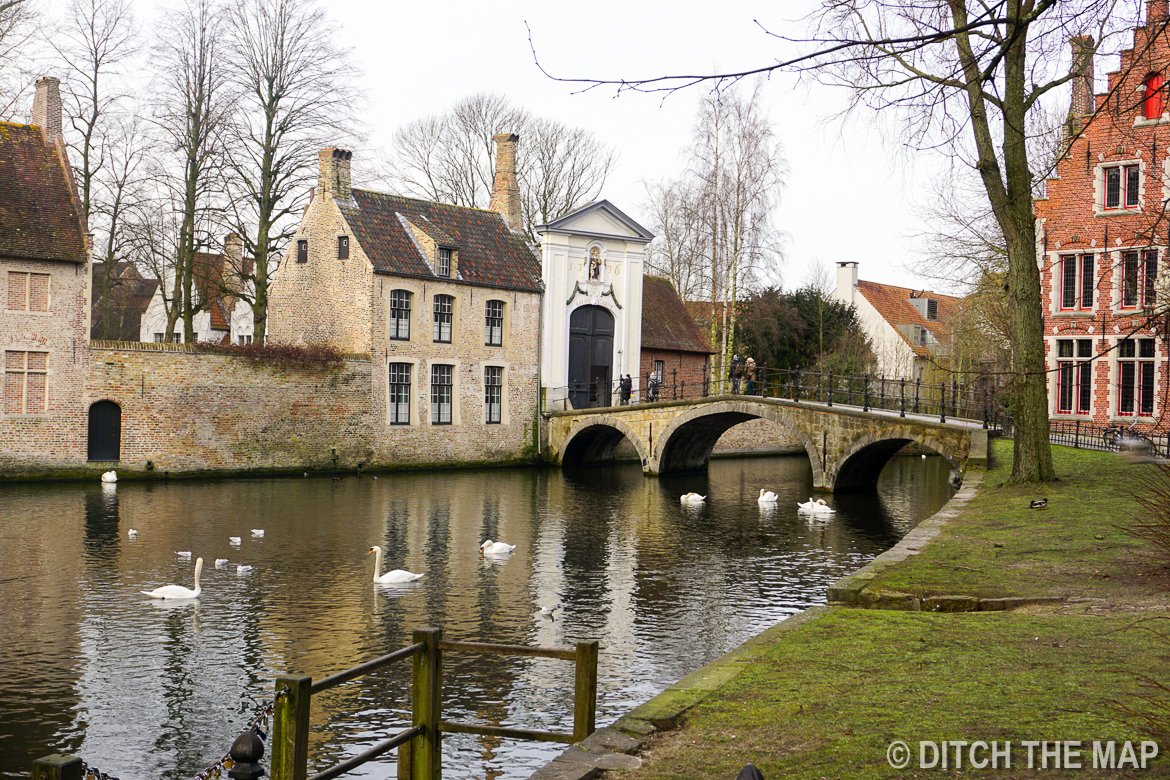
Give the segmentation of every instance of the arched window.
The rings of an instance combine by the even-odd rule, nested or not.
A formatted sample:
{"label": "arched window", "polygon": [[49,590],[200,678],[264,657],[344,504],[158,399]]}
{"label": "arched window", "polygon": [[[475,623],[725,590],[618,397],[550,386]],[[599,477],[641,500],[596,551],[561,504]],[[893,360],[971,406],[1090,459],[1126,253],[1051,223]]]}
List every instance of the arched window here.
{"label": "arched window", "polygon": [[1144,85],[1144,119],[1157,119],[1161,117],[1163,112],[1163,87],[1164,81],[1161,74],[1155,73],[1147,78]]}

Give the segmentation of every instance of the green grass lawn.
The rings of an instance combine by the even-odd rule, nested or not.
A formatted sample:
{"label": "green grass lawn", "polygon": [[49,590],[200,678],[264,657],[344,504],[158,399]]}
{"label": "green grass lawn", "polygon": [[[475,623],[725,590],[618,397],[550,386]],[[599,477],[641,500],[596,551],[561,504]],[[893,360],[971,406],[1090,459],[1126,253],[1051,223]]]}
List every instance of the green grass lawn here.
{"label": "green grass lawn", "polygon": [[[878,588],[921,595],[1032,596],[1062,599],[1061,604],[1015,612],[930,613],[837,608],[796,630],[779,633],[756,662],[687,713],[679,729],[659,735],[643,753],[640,770],[609,773],[627,780],[678,778],[734,778],[745,763],[756,763],[767,780],[998,777],[1007,778],[1170,777],[1170,758],[1163,753],[1146,768],[1093,768],[1092,741],[1152,739],[1141,731],[1140,714],[1168,701],[1142,677],[1170,683],[1170,641],[1158,635],[1170,632],[1167,570],[1122,529],[1144,519],[1132,494],[1134,476],[1152,467],[1127,465],[1112,455],[1055,448],[1059,484],[1005,488],[1011,442],[995,442],[995,463],[977,497],[918,555],[882,571],[875,581]],[[1011,741],[1011,767],[973,770],[963,752],[963,767],[917,769],[920,741]],[[1038,745],[1029,769],[1027,740],[1083,741],[1080,769],[1044,767]],[[912,766],[898,771],[887,762],[887,747],[897,739],[911,746]],[[1030,500],[1045,497],[1050,501],[1045,510],[1028,509]]]}

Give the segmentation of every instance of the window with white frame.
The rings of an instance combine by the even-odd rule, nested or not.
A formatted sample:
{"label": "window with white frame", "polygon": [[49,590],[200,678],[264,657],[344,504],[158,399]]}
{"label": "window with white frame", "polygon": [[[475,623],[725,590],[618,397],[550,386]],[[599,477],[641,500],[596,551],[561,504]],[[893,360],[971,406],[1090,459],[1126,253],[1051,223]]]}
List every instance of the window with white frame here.
{"label": "window with white frame", "polygon": [[502,346],[504,301],[490,300],[486,302],[485,329],[485,345],[492,346]]}
{"label": "window with white frame", "polygon": [[447,295],[435,295],[433,309],[433,342],[444,343],[451,343],[452,337],[453,303],[454,297]]}
{"label": "window with white frame", "polygon": [[431,423],[438,425],[452,424],[453,377],[453,365],[431,365]]}
{"label": "window with white frame", "polygon": [[4,413],[16,415],[33,414],[45,414],[47,410],[47,368],[48,352],[4,351]]}
{"label": "window with white frame", "polygon": [[246,334],[238,335],[238,345],[249,345],[253,343],[253,336]]}
{"label": "window with white frame", "polygon": [[389,397],[388,406],[389,424],[394,425],[410,425],[410,390],[411,364],[405,363],[389,363],[388,377]]}
{"label": "window with white frame", "polygon": [[1117,413],[1121,416],[1152,416],[1154,411],[1155,339],[1125,339],[1118,346],[1117,373],[1118,382],[1117,391],[1118,406]]}
{"label": "window with white frame", "polygon": [[1104,167],[1104,190],[1103,205],[1105,210],[1122,209],[1133,209],[1139,207],[1140,189],[1140,167],[1136,164],[1123,164]]}
{"label": "window with white frame", "polygon": [[13,311],[38,312],[49,312],[49,306],[50,274],[26,272],[8,271],[8,310]]}
{"label": "window with white frame", "polygon": [[406,290],[397,289],[391,291],[390,297],[388,321],[388,337],[393,340],[410,340],[410,313],[412,293]]}
{"label": "window with white frame", "polygon": [[1081,414],[1089,412],[1092,398],[1092,386],[1091,361],[1093,350],[1091,339],[1062,339],[1057,341],[1057,412],[1061,414]]}
{"label": "window with white frame", "polygon": [[1080,256],[1074,255],[1062,256],[1060,266],[1060,310],[1089,310],[1093,308],[1096,281],[1095,270],[1095,259],[1092,253]]}
{"label": "window with white frame", "polygon": [[486,366],[484,382],[485,386],[485,419],[488,424],[500,424],[502,414],[502,391],[503,367]]}

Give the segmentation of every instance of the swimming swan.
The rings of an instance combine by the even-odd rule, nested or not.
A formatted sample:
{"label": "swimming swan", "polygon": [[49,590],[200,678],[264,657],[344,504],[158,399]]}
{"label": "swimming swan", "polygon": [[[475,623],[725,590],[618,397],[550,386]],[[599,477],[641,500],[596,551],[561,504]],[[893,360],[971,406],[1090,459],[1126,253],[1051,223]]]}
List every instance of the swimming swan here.
{"label": "swimming swan", "polygon": [[241,537],[235,536],[230,536],[229,539],[229,543],[233,546],[239,546],[241,543]]}
{"label": "swimming swan", "polygon": [[423,577],[424,573],[415,574],[405,570],[397,569],[379,575],[382,568],[382,558],[383,554],[381,546],[374,546],[369,549],[368,553],[375,553],[375,570],[373,578],[373,582],[383,584],[400,584],[415,581]]}
{"label": "swimming swan", "polygon": [[759,494],[758,503],[763,504],[772,504],[778,502],[778,495],[774,492],[761,489]]}
{"label": "swimming swan", "polygon": [[481,554],[495,555],[499,555],[511,552],[516,548],[516,545],[509,544],[502,542],[497,542],[487,539],[481,546]]}
{"label": "swimming swan", "polygon": [[104,483],[117,483],[117,476],[116,471],[112,470],[106,472],[101,475],[101,481]]}
{"label": "swimming swan", "polygon": [[836,511],[821,499],[814,499],[810,497],[809,501],[805,503],[798,502],[798,507],[800,512],[806,512],[816,514],[832,514]]}
{"label": "swimming swan", "polygon": [[251,529],[251,534],[253,538],[263,538],[265,534],[264,529]]}
{"label": "swimming swan", "polygon": [[140,591],[145,595],[153,598],[164,599],[191,599],[199,597],[201,592],[199,581],[203,563],[202,557],[196,559],[194,574],[194,590],[178,585],[168,585],[160,587],[152,591]]}
{"label": "swimming swan", "polygon": [[684,504],[698,504],[704,502],[706,497],[702,495],[693,492],[689,492],[680,496],[680,502]]}

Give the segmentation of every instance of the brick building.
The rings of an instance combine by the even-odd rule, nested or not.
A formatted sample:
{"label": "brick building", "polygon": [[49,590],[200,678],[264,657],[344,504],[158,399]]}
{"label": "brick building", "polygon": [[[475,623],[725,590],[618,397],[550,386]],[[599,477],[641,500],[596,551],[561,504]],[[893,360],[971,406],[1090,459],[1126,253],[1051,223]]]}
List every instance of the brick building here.
{"label": "brick building", "polygon": [[88,341],[90,298],[90,244],[73,181],[62,132],[59,80],[45,77],[38,81],[31,124],[0,123],[0,280],[6,294],[0,316],[0,342],[3,352],[3,405],[0,420],[0,467],[34,450],[53,460],[84,450],[85,410],[83,391],[88,365]]}
{"label": "brick building", "polygon": [[641,360],[640,375],[634,382],[634,389],[645,389],[649,377],[657,371],[668,395],[677,386],[680,394],[695,395],[695,387],[705,387],[710,377],[710,355],[715,353],[700,327],[689,314],[685,305],[667,278],[644,274],[642,286]]}
{"label": "brick building", "polygon": [[1165,96],[1164,78],[1170,66],[1170,36],[1167,31],[1167,0],[1149,0],[1145,26],[1134,28],[1132,48],[1121,52],[1119,69],[1108,74],[1108,92],[1094,95],[1092,39],[1073,39],[1073,57],[1080,67],[1073,88],[1067,132],[1068,150],[1047,182],[1046,198],[1036,201],[1038,252],[1044,310],[1050,416],[1054,419],[1136,424],[1143,430],[1170,431],[1166,421],[1168,374],[1164,316],[1166,309],[1165,281],[1159,278],[1170,228],[1164,208],[1170,185],[1170,113]]}
{"label": "brick building", "polygon": [[372,397],[377,444],[372,455],[400,462],[485,461],[517,459],[538,438],[538,346],[541,306],[540,264],[521,232],[518,187],[509,147],[498,150],[497,186],[505,195],[492,201],[497,211],[462,207],[350,188],[351,152],[331,148],[320,151],[318,186],[270,290],[269,332],[274,341],[329,344],[346,353],[369,354],[374,362]]}

